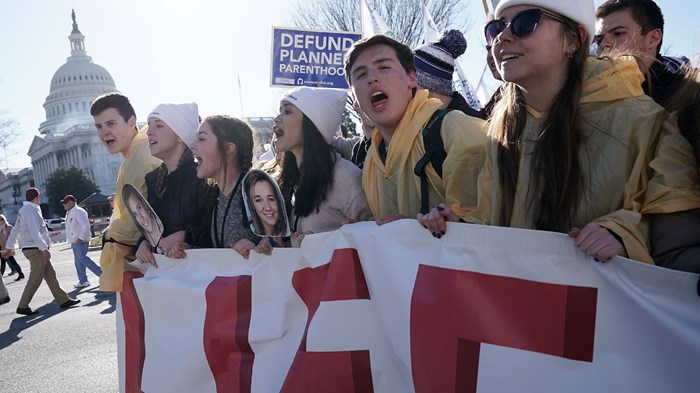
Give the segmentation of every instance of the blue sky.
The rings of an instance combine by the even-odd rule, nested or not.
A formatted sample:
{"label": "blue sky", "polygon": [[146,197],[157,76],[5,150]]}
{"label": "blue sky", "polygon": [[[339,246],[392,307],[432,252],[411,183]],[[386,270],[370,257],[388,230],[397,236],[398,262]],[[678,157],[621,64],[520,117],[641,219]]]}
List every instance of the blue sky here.
{"label": "blue sky", "polygon": [[[295,1],[268,0],[246,1],[216,0],[132,0],[110,1],[82,0],[40,0],[22,1],[0,0],[0,42],[3,54],[0,63],[0,110],[20,123],[20,135],[10,148],[17,153],[7,158],[10,167],[30,166],[30,160],[26,153],[40,123],[45,120],[43,102],[48,94],[51,77],[71,53],[68,38],[71,30],[70,8],[75,9],[80,30],[86,37],[86,50],[95,63],[102,65],[111,73],[119,90],[130,97],[140,119],[144,120],[149,111],[161,102],[198,102],[201,114],[224,113],[240,116],[242,107],[244,116],[275,116],[282,89],[269,87],[270,55],[272,26],[291,26],[290,11]],[[666,17],[664,50],[671,54],[683,54],[693,58],[700,53],[700,26],[696,19],[700,12],[700,4],[695,1],[657,0]],[[485,53],[481,31],[484,13],[481,0],[472,0],[468,5],[470,28],[464,32],[469,44],[467,51],[460,59],[469,80],[476,86],[483,70]],[[242,86],[239,100],[238,75]],[[4,157],[0,157],[0,164],[5,167]]]}

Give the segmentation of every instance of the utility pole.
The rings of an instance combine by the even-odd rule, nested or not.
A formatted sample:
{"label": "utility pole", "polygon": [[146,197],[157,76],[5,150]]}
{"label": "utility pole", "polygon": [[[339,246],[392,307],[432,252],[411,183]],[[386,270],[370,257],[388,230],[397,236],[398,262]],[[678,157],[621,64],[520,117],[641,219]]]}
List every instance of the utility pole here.
{"label": "utility pole", "polygon": [[245,117],[244,116],[243,108],[242,95],[242,89],[240,77],[240,74],[237,74],[238,83],[239,89],[239,100],[240,104],[241,118]]}

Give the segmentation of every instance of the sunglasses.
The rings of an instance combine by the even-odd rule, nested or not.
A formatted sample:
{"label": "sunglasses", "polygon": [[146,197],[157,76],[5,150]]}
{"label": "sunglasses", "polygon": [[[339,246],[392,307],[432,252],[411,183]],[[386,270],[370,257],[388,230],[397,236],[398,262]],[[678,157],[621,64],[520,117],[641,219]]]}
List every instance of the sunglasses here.
{"label": "sunglasses", "polygon": [[540,9],[529,9],[520,12],[513,17],[510,23],[506,24],[503,20],[495,19],[488,22],[485,26],[484,31],[487,47],[491,47],[497,36],[509,27],[514,36],[520,38],[525,38],[534,32],[542,16],[548,17],[562,23],[568,24],[568,21],[562,17],[547,12]]}

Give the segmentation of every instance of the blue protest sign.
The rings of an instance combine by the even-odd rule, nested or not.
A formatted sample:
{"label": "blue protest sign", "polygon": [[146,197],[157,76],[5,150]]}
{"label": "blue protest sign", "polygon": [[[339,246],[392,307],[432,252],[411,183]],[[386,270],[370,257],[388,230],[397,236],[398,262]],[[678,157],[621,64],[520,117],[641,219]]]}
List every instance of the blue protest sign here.
{"label": "blue protest sign", "polygon": [[353,43],[361,38],[361,34],[337,31],[318,31],[273,27],[273,32],[271,76],[271,86],[303,86],[337,88],[348,88],[343,67],[344,54],[349,50]]}

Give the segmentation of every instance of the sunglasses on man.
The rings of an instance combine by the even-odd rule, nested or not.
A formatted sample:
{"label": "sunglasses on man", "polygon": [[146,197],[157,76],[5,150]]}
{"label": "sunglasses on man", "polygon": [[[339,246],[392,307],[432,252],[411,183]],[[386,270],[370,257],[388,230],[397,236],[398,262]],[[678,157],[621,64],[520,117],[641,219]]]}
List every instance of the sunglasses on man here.
{"label": "sunglasses on man", "polygon": [[514,16],[510,22],[506,24],[503,20],[495,19],[488,22],[485,26],[484,31],[486,42],[486,46],[490,48],[498,35],[503,32],[506,28],[510,27],[511,32],[515,37],[524,38],[528,36],[534,32],[542,16],[545,16],[566,24],[567,20],[562,17],[545,11],[540,9],[529,9],[520,12]]}

